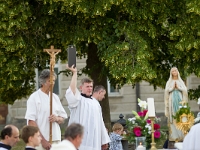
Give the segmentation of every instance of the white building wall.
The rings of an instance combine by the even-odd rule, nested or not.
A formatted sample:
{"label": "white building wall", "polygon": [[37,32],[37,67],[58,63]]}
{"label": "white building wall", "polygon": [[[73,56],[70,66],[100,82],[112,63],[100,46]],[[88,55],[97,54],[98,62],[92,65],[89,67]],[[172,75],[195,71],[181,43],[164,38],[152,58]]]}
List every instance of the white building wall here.
{"label": "white building wall", "polygon": [[[122,87],[122,88],[117,96],[109,96],[110,112],[111,117],[111,121],[115,121],[119,119],[119,114],[123,114],[124,116],[132,114],[132,110],[136,110],[136,90],[132,88],[132,85],[127,85],[127,84]],[[158,113],[164,113],[164,90],[160,88],[158,88],[154,92],[153,86],[150,86],[149,83],[145,82],[141,82],[140,85],[140,99],[145,100],[148,98],[154,98],[156,111]],[[9,105],[9,110],[8,121],[12,118],[19,119],[23,119],[25,115],[26,109],[26,104],[27,98],[25,98],[21,100],[16,100],[14,104],[13,105]],[[65,109],[69,116],[69,111],[67,102],[65,98],[65,92],[69,85],[70,84],[71,76],[68,77],[60,73],[59,78],[59,92],[60,90],[59,96],[63,105]],[[187,80],[187,87],[190,88],[196,88],[200,83],[200,79],[193,75],[191,75]],[[189,105],[190,105],[192,111],[197,111],[199,110],[196,101],[189,101]],[[84,67],[86,59],[77,59],[77,68],[79,69]],[[66,64],[61,64],[60,62],[59,67],[59,71],[67,69],[66,68]],[[80,81],[80,80],[85,76],[80,76],[82,77],[78,77],[78,86]]]}

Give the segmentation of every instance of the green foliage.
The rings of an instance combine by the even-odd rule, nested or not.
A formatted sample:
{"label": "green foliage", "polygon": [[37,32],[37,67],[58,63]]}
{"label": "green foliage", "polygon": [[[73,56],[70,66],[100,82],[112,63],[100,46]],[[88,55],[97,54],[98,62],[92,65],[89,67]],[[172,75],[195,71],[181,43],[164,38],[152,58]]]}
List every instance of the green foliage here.
{"label": "green foliage", "polygon": [[32,65],[34,59],[31,57],[32,53],[31,49],[27,49],[28,45],[27,41],[20,35],[27,31],[28,27],[26,23],[27,19],[30,15],[29,10],[28,3],[23,3],[23,5],[18,2],[13,2],[1,1],[0,4],[0,32],[0,46],[1,44],[0,51],[0,82],[1,80],[0,89],[0,101],[12,104],[14,100],[19,99],[30,93],[33,89],[34,81],[34,68]]}
{"label": "green foliage", "polygon": [[197,87],[199,88],[193,89],[188,90],[188,95],[191,101],[192,100],[198,101],[198,100],[200,97],[200,85]]}
{"label": "green foliage", "polygon": [[187,104],[183,106],[176,112],[175,116],[172,117],[176,120],[177,123],[180,122],[180,116],[184,114],[189,115],[187,114],[191,114],[193,117],[194,115],[193,111],[192,113],[188,104],[188,103]]}
{"label": "green foliage", "polygon": [[[43,48],[49,48],[51,44],[56,48],[61,48],[62,52],[58,55],[61,60],[67,60],[67,46],[73,44],[77,47],[77,57],[83,57],[87,56],[88,46],[91,42],[98,46],[98,57],[101,61],[102,70],[101,74],[108,76],[112,84],[121,86],[127,83],[133,84],[144,80],[155,86],[164,87],[169,75],[169,71],[172,66],[178,67],[182,78],[186,78],[189,74],[194,73],[200,78],[200,68],[198,64],[200,63],[200,21],[199,17],[200,13],[200,2],[197,0],[175,0],[177,1],[155,0],[148,1],[144,0],[106,0],[102,1],[70,0],[24,0],[20,1],[6,0],[0,2],[0,82],[0,100],[8,103],[12,103],[17,99],[30,94],[34,87],[35,68],[43,69],[49,60],[49,55],[43,52]],[[92,69],[87,67],[82,70],[86,73],[92,72]]]}

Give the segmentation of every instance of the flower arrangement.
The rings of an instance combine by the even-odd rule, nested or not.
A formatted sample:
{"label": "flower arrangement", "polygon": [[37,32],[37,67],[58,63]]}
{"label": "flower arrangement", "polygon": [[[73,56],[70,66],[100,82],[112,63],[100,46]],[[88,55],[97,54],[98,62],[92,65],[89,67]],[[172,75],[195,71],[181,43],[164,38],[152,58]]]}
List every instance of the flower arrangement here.
{"label": "flower arrangement", "polygon": [[[151,139],[151,121],[148,117],[147,102],[142,100],[138,99],[138,105],[140,106],[141,110],[140,112],[132,111],[132,112],[134,116],[133,118],[129,118],[126,122],[127,128],[127,132],[126,137],[130,143],[134,143],[135,141],[135,137],[139,137],[144,136],[146,137],[146,146],[149,147],[150,147]],[[156,116],[155,120],[154,129],[155,130],[154,134],[155,142],[157,142],[161,137],[163,133],[160,130],[160,125],[157,123],[162,120],[159,119],[161,118],[157,118]]]}

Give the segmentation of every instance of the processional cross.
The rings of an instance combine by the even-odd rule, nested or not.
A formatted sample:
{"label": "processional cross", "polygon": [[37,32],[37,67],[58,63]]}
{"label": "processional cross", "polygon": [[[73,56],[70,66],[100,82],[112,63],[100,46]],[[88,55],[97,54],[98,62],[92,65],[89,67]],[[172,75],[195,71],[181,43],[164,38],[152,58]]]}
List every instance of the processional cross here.
{"label": "processional cross", "polygon": [[[44,49],[44,52],[47,52],[50,56],[51,60],[50,58],[50,115],[52,115],[52,100],[53,86],[54,82],[53,81],[54,74],[55,58],[58,53],[62,51],[59,49],[54,49],[54,46],[51,46],[50,49]],[[49,138],[49,142],[52,143],[52,122],[50,122],[50,131]]]}

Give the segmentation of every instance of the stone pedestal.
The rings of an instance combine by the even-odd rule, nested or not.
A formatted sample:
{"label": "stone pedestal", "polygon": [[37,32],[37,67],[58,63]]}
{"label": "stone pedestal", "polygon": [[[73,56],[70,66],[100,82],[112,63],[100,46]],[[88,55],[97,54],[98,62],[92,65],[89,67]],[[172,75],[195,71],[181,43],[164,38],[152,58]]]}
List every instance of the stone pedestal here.
{"label": "stone pedestal", "polygon": [[121,142],[122,142],[123,150],[128,150],[128,140],[124,139],[122,139]]}

